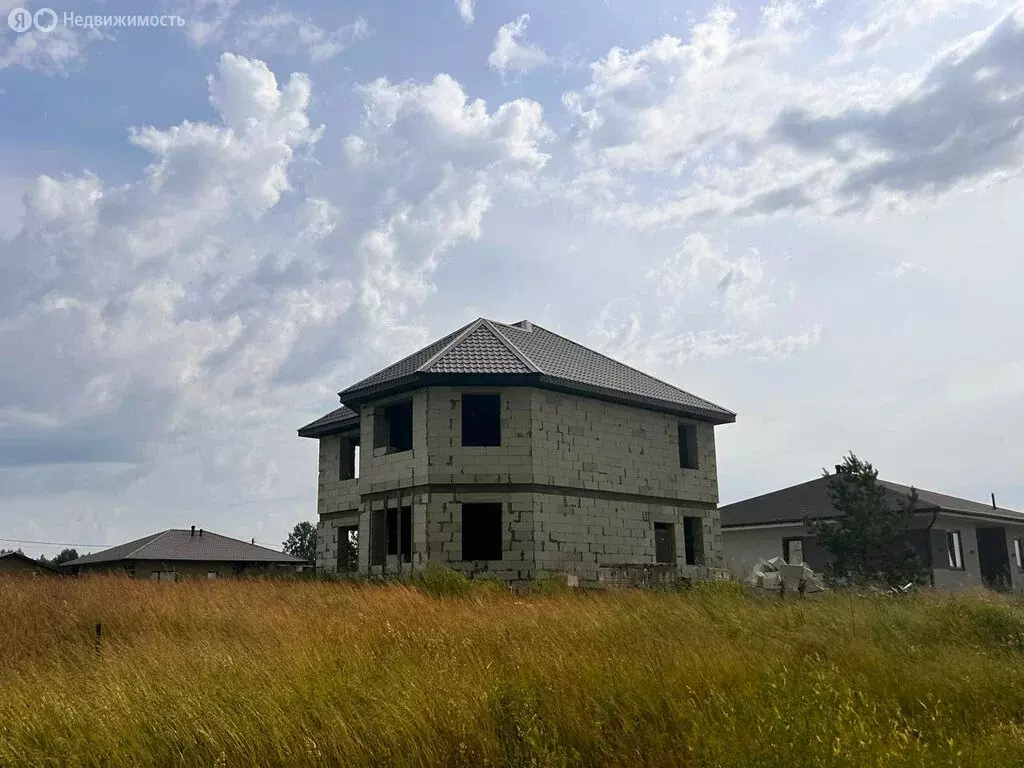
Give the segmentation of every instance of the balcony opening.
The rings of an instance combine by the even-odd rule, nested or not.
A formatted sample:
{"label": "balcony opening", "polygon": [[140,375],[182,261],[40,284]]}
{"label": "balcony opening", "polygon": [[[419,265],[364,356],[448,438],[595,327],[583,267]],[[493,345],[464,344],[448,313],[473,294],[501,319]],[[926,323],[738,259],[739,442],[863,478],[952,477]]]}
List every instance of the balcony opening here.
{"label": "balcony opening", "polygon": [[387,453],[401,452],[411,450],[413,445],[413,414],[412,401],[408,400],[375,409],[374,430],[374,449],[385,448]]}
{"label": "balcony opening", "polygon": [[359,478],[359,472],[360,444],[358,435],[352,436],[344,436],[340,438],[339,473],[339,480],[344,481]]}

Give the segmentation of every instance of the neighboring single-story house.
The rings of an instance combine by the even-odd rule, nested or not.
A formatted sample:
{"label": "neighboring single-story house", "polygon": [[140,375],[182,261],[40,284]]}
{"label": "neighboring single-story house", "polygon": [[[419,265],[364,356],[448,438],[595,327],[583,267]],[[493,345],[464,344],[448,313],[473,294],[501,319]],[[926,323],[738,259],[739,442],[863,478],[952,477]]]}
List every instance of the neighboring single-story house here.
{"label": "neighboring single-story house", "polygon": [[42,563],[27,556],[20,552],[7,552],[0,555],[0,576],[15,574],[22,575],[42,576],[47,575],[60,575],[60,570],[46,563]]}
{"label": "neighboring single-story house", "polygon": [[[912,524],[911,544],[931,570],[933,586],[944,588],[964,586],[986,586],[1024,591],[1024,513],[989,504],[981,503],[917,488],[918,501]],[[742,579],[759,559],[780,556],[791,562],[804,562],[818,572],[826,563],[826,554],[807,531],[803,519],[823,520],[832,519],[838,515],[828,496],[826,477],[723,506],[720,510],[725,564],[735,579]],[[911,490],[909,486],[878,480],[887,490],[892,507],[905,502]]]}
{"label": "neighboring single-story house", "polygon": [[134,577],[165,581],[175,581],[182,578],[216,578],[244,574],[275,574],[301,571],[308,565],[307,561],[267,548],[192,527],[191,529],[170,529],[93,554],[87,555],[61,565],[62,570],[72,573],[122,572]]}

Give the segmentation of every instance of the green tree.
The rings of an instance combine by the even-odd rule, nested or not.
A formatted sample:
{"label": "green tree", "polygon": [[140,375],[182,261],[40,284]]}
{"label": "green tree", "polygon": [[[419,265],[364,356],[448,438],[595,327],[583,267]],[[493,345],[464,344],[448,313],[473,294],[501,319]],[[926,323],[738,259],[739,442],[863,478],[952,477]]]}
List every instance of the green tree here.
{"label": "green tree", "polygon": [[64,563],[77,559],[79,556],[76,549],[72,548],[65,548],[49,562],[54,566],[58,566]]}
{"label": "green tree", "polygon": [[283,544],[283,552],[311,562],[315,562],[317,537],[316,528],[313,524],[305,520],[296,525]]}
{"label": "green tree", "polygon": [[825,569],[826,578],[834,584],[902,586],[909,582],[922,582],[927,576],[927,570],[909,542],[912,517],[918,501],[916,490],[911,486],[910,494],[894,506],[889,503],[890,492],[877,481],[878,472],[869,462],[863,461],[851,452],[833,474],[824,469],[830,501],[839,514],[835,520],[819,521],[805,520],[805,526],[830,556]]}

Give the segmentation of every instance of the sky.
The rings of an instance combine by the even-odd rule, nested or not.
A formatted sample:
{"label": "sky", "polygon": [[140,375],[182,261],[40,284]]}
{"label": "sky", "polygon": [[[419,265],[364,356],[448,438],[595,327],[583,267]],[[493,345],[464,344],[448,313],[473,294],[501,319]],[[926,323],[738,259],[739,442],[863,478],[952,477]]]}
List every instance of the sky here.
{"label": "sky", "polygon": [[[853,450],[890,480],[1024,510],[1024,261],[1024,179],[1024,11],[996,0],[777,0],[765,5],[577,0],[300,1],[283,5],[229,0],[55,4],[57,27],[16,32],[2,22],[11,12],[43,6],[0,0],[0,545],[51,556],[66,544],[93,551],[159,530],[192,525],[274,545],[316,512],[317,444],[297,437],[295,429],[338,406],[337,391],[479,315],[507,323],[528,319],[737,412],[737,422],[716,428],[721,503],[812,479]],[[122,20],[144,12],[161,22],[144,26]]]}

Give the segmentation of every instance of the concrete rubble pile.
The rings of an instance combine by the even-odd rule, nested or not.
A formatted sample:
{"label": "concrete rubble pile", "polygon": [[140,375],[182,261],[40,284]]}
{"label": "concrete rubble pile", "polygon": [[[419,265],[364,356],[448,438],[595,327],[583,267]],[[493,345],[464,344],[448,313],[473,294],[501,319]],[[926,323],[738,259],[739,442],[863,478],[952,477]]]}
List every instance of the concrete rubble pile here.
{"label": "concrete rubble pile", "polygon": [[824,591],[824,585],[820,576],[805,564],[789,564],[781,557],[774,557],[768,560],[760,559],[744,580],[744,584],[756,590],[776,594],[784,593],[797,594],[810,594]]}

